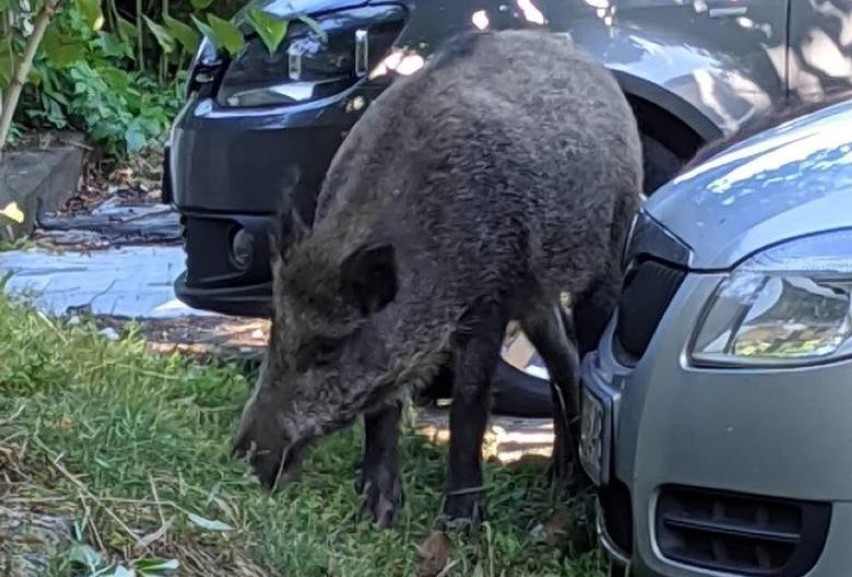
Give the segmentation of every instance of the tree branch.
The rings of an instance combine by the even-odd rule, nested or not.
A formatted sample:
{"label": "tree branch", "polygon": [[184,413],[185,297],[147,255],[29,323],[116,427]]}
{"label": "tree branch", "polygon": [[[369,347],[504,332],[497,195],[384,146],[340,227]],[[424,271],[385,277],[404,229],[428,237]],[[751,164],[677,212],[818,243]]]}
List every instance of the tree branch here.
{"label": "tree branch", "polygon": [[35,55],[47,29],[57,9],[63,0],[47,0],[35,18],[33,31],[27,40],[22,58],[15,69],[13,77],[3,100],[2,111],[0,118],[0,155],[5,148],[7,138],[11,127],[12,119],[20,97],[23,87],[30,72]]}

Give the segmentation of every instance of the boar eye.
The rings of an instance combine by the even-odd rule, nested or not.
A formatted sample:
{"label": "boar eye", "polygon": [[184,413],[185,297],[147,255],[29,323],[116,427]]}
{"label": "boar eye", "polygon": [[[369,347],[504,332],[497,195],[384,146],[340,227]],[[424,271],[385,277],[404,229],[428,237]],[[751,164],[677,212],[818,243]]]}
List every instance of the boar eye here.
{"label": "boar eye", "polygon": [[340,341],[329,339],[319,339],[315,346],[315,357],[317,365],[325,364],[333,360],[336,356],[340,348]]}
{"label": "boar eye", "polygon": [[334,360],[339,353],[342,342],[336,339],[326,338],[321,337],[313,340],[300,348],[298,356],[298,370],[302,371],[311,366],[322,366],[328,364]]}

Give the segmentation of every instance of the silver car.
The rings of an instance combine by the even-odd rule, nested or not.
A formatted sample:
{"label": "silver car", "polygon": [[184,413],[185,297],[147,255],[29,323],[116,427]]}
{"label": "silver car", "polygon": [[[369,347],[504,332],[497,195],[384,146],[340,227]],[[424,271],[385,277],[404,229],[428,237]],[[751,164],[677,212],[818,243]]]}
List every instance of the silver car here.
{"label": "silver car", "polygon": [[625,251],[625,283],[618,307],[596,351],[583,358],[583,418],[581,452],[584,468],[599,489],[598,528],[601,542],[619,566],[629,566],[631,575],[677,577],[748,575],[771,577],[844,577],[852,574],[852,211],[852,101],[840,102],[740,141],[674,179],[645,203],[633,226]]}

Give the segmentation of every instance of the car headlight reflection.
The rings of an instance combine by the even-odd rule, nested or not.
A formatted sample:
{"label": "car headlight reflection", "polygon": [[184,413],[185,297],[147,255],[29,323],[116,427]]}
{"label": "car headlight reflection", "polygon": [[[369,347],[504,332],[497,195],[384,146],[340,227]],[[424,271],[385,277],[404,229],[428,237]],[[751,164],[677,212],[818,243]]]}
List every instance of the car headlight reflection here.
{"label": "car headlight reflection", "polygon": [[292,105],[319,100],[344,91],[366,75],[389,51],[404,26],[406,11],[401,6],[385,5],[334,13],[320,18],[318,22],[326,36],[322,38],[311,28],[299,21],[291,22],[286,38],[272,55],[258,37],[250,38],[240,54],[229,64],[222,81],[218,97],[220,104],[231,107],[252,107]]}
{"label": "car headlight reflection", "polygon": [[695,364],[708,366],[792,366],[834,361],[852,354],[852,230],[840,230],[794,240],[769,249],[744,262],[719,285],[710,300],[692,341],[691,358]]}

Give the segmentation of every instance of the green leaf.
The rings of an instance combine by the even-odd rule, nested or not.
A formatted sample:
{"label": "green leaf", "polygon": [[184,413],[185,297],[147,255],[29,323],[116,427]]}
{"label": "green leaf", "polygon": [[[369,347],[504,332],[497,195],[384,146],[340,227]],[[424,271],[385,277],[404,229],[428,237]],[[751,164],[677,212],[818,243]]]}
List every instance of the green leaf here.
{"label": "green leaf", "polygon": [[173,18],[167,14],[163,14],[163,18],[164,22],[171,34],[184,48],[188,53],[195,53],[200,42],[200,36],[198,32],[188,25],[180,21]]}
{"label": "green leaf", "polygon": [[91,29],[96,31],[102,29],[104,22],[104,16],[101,7],[100,0],[76,0],[76,4],[79,11],[82,15],[87,25],[91,27]]}
{"label": "green leaf", "polygon": [[70,106],[70,102],[64,94],[60,92],[52,92],[50,95],[52,99],[61,104],[65,106]]}
{"label": "green leaf", "polygon": [[191,15],[192,20],[201,33],[206,37],[219,49],[219,44],[213,29],[205,23],[199,20],[195,15]]}
{"label": "green leaf", "polygon": [[68,550],[67,555],[69,561],[85,566],[88,569],[92,571],[96,570],[101,563],[101,557],[91,546],[84,544],[75,544]]}
{"label": "green leaf", "polygon": [[98,34],[97,46],[100,46],[106,56],[111,57],[122,57],[133,58],[134,56],[132,48],[130,44],[122,40],[118,35],[102,31],[101,30]]}
{"label": "green leaf", "polygon": [[86,45],[74,37],[64,35],[55,28],[48,28],[42,40],[40,48],[49,63],[58,69],[63,69],[79,61],[83,60],[86,55]]}
{"label": "green leaf", "polygon": [[117,14],[116,15],[117,29],[119,37],[126,42],[136,41],[137,30],[135,25]]}
{"label": "green leaf", "polygon": [[168,572],[177,570],[180,565],[178,560],[174,559],[167,560],[161,559],[144,559],[136,563],[136,568],[140,575],[147,576],[159,575],[163,572]]}
{"label": "green leaf", "polygon": [[244,36],[237,26],[211,13],[206,17],[212,29],[218,45],[228,51],[232,56],[237,54],[242,48],[245,42]]}
{"label": "green leaf", "polygon": [[258,8],[252,8],[247,15],[249,21],[264,43],[270,54],[275,52],[285,37],[289,26],[289,21],[284,19],[278,18],[271,15]]}
{"label": "green leaf", "polygon": [[104,573],[98,573],[98,577],[135,577],[135,571],[132,569],[128,569],[121,565],[118,565]]}
{"label": "green leaf", "polygon": [[202,11],[208,8],[212,4],[214,0],[191,0],[191,3],[194,8],[199,11]]}
{"label": "green leaf", "polygon": [[17,60],[15,55],[8,43],[4,42],[0,44],[0,88],[7,87],[10,83],[14,72],[14,68]]}
{"label": "green leaf", "polygon": [[143,19],[156,38],[159,44],[165,53],[171,53],[175,47],[175,39],[167,29],[161,25],[152,21],[148,16],[142,15]]}
{"label": "green leaf", "polygon": [[212,531],[230,531],[234,529],[233,527],[220,521],[207,519],[195,514],[189,513],[188,517],[191,522],[200,528]]}
{"label": "green leaf", "polygon": [[323,30],[319,23],[311,17],[304,14],[301,14],[296,17],[304,23],[316,34],[321,38],[323,42],[328,42],[328,37],[327,33]]}
{"label": "green leaf", "polygon": [[131,85],[131,81],[130,77],[125,70],[120,69],[113,67],[107,67],[100,70],[100,73],[103,79],[112,91],[119,93],[123,93],[127,91]]}
{"label": "green leaf", "polygon": [[136,126],[131,126],[125,133],[125,140],[128,152],[131,153],[137,152],[143,148],[147,141],[146,135],[141,132]]}

